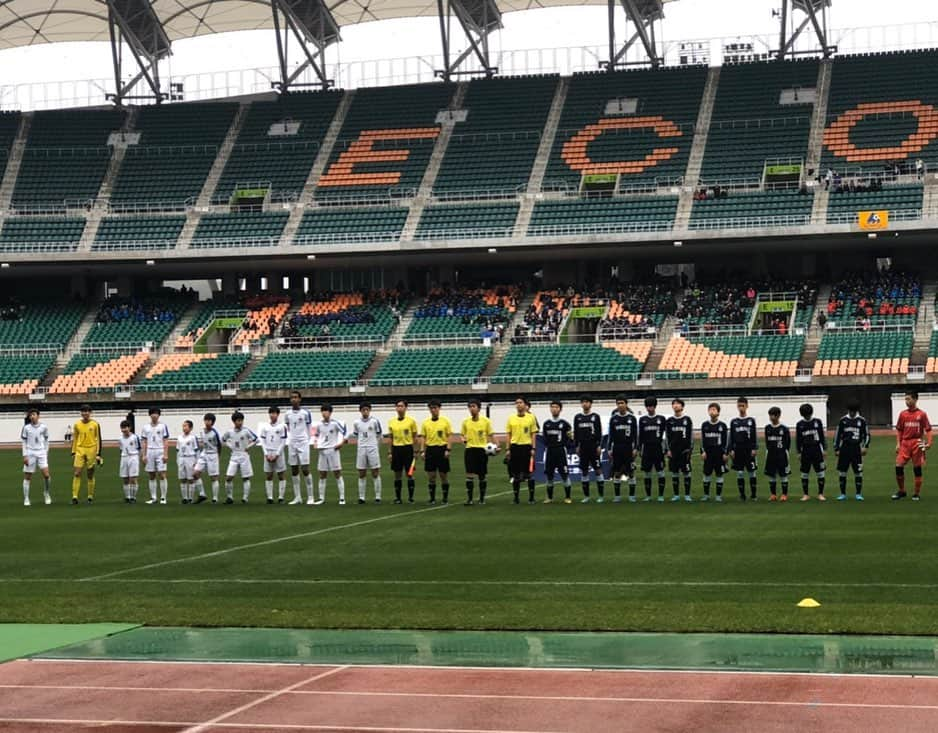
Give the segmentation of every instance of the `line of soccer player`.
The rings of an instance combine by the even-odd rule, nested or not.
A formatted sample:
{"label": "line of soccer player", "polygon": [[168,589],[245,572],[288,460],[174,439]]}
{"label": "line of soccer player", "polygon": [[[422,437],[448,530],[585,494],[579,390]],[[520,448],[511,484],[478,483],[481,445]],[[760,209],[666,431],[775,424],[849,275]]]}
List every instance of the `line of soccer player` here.
{"label": "line of soccer player", "polygon": [[[466,506],[474,503],[477,482],[479,504],[486,503],[489,458],[501,452],[492,421],[482,413],[480,399],[471,399],[458,437],[437,399],[428,402],[429,416],[418,427],[404,399],[397,402],[386,432],[366,401],[361,404],[350,433],[329,404],[322,404],[316,424],[296,390],[284,415],[276,405],[268,410],[269,420],[256,433],[244,426],[244,414],[234,411],[231,429],[218,433],[215,414],[205,414],[200,432],[186,419],[176,440],[177,472],[183,504],[202,503],[210,497],[203,477],[208,476],[212,503],[220,503],[222,448],[229,450],[224,503],[234,504],[234,479],[241,476],[243,504],[249,501],[253,471],[249,450],[258,445],[263,454],[266,499],[269,504],[286,502],[287,465],[292,475],[293,504],[306,504],[325,504],[328,476],[334,476],[341,506],[347,503],[340,450],[347,441],[355,443],[359,504],[366,503],[368,474],[372,479],[375,503],[382,502],[380,445],[388,437],[388,458],[394,477],[394,503],[402,504],[405,479],[409,504],[415,502],[417,460],[422,458],[428,483],[429,503],[450,501],[451,443],[460,439],[465,446]],[[693,502],[691,461],[695,448],[695,429],[681,398],[672,399],[672,416],[659,415],[657,398],[644,399],[645,414],[637,418],[629,408],[626,395],[619,395],[605,430],[589,396],[583,396],[572,424],[562,417],[562,401],[550,401],[550,417],[540,426],[526,397],[518,397],[505,429],[505,457],[516,505],[526,483],[529,503],[535,503],[535,452],[538,436],[543,440],[547,504],[554,500],[556,478],[564,484],[564,503],[573,503],[569,451],[574,450],[581,475],[582,503],[591,502],[590,478],[596,482],[596,502],[604,502],[606,479],[612,479],[615,502],[622,502],[622,483],[627,483],[629,502],[636,502],[637,468],[644,474],[644,501],[652,501],[655,479],[658,502],[665,502],[668,471],[671,476],[672,502]],[[726,425],[718,403],[708,405],[709,418],[699,429],[704,501],[709,501],[715,483],[714,501],[723,502],[724,475],[735,470],[740,501],[757,500],[758,428],[744,396],[736,404],[738,414]],[[167,504],[170,432],[157,407],[149,409],[149,421],[137,435],[126,420],[121,422],[119,474],[127,503],[136,503],[141,465],[148,477],[149,504]],[[917,407],[918,393],[908,392],[897,424],[895,501],[906,497],[904,466],[913,463],[915,500],[920,499],[925,453],[932,445],[931,425],[926,414]],[[863,460],[870,443],[870,430],[855,402],[837,425],[834,441],[841,501],[847,498],[848,472],[853,471],[856,501],[863,501]],[[800,459],[802,501],[810,500],[810,474],[815,473],[818,499],[825,502],[827,440],[823,423],[805,403],[795,428],[795,450]],[[71,449],[73,457],[72,503],[78,505],[82,473],[87,475],[87,502],[94,502],[95,468],[103,463],[101,430],[86,404],[73,430]],[[763,431],[770,501],[788,501],[792,432],[781,420],[781,409],[773,407]],[[22,431],[24,505],[29,506],[31,481],[37,469],[43,477],[45,504],[51,504],[51,480],[48,468],[49,434],[37,408],[31,408]],[[317,446],[319,482],[315,494],[310,464],[310,442]],[[603,453],[608,457],[608,477],[603,466]]]}

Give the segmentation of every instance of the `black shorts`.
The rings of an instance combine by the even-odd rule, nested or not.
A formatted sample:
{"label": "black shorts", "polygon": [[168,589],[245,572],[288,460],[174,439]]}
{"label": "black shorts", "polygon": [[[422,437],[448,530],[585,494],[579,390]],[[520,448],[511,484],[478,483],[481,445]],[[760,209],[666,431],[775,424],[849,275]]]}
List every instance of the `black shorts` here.
{"label": "black shorts", "polygon": [[851,469],[856,473],[862,473],[863,465],[863,459],[860,446],[842,446],[839,452],[837,464],[837,468],[839,472],[845,472]]}
{"label": "black shorts", "polygon": [[545,474],[549,480],[557,473],[563,478],[566,478],[568,474],[568,462],[566,449],[562,446],[547,447],[545,458]]}
{"label": "black shorts", "polygon": [[706,451],[704,454],[703,469],[703,475],[708,476],[715,475],[719,477],[724,475],[727,471],[725,455],[722,451]]}
{"label": "black shorts", "polygon": [[582,475],[587,475],[592,468],[598,476],[602,471],[601,460],[598,454],[598,446],[589,444],[582,444],[577,447],[577,454],[579,458],[579,466]]}
{"label": "black shorts", "polygon": [[625,476],[630,478],[634,476],[635,468],[633,450],[627,446],[613,446],[611,471],[613,477]]}
{"label": "black shorts", "polygon": [[530,476],[532,445],[511,444],[509,451],[509,472],[511,476],[526,478]]}
{"label": "black shorts", "polygon": [[687,474],[691,472],[691,466],[690,449],[685,450],[680,450],[676,452],[672,451],[671,457],[668,460],[668,468],[671,473],[683,473]]}
{"label": "black shorts", "polygon": [[450,473],[450,461],[446,446],[427,446],[425,453],[425,471],[430,472]]}
{"label": "black shorts", "polygon": [[771,478],[780,477],[784,478],[790,475],[791,471],[789,458],[787,452],[782,451],[781,453],[767,452],[764,474]]}
{"label": "black shorts", "polygon": [[464,456],[464,468],[467,475],[475,475],[482,479],[487,475],[488,455],[485,448],[471,447],[465,449]]}
{"label": "black shorts", "polygon": [[817,473],[825,472],[825,465],[823,452],[821,450],[812,448],[803,450],[801,454],[800,467],[802,474],[806,474],[813,470]]}
{"label": "black shorts", "polygon": [[748,472],[753,473],[757,471],[757,462],[755,457],[753,457],[751,449],[736,450],[732,462],[732,470],[739,472]]}
{"label": "black shorts", "polygon": [[657,472],[662,472],[664,469],[664,456],[663,451],[659,448],[646,448],[642,451],[641,460],[641,468],[644,473]]}
{"label": "black shorts", "polygon": [[414,462],[414,450],[412,445],[405,445],[403,446],[392,446],[391,453],[391,470],[396,473],[399,472],[408,472],[411,468]]}

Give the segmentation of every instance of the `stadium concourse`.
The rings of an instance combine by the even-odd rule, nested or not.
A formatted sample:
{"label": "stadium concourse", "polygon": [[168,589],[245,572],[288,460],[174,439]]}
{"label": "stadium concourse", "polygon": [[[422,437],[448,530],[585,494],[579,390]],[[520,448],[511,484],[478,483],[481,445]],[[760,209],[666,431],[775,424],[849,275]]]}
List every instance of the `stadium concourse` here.
{"label": "stadium concourse", "polygon": [[[90,107],[0,111],[0,622],[0,731],[339,731],[381,733],[540,733],[622,731],[938,730],[938,625],[930,414],[938,413],[938,272],[932,255],[938,212],[938,50],[910,49],[840,54],[828,28],[829,1],[782,0],[779,48],[767,54],[737,40],[716,59],[700,44],[659,44],[664,1],[622,2],[632,41],[616,44],[617,8],[609,5],[609,57],[601,71],[499,75],[486,41],[514,3],[324,5],[308,0],[151,3],[11,0],[0,4],[0,50],[41,42],[111,39],[116,90]],[[345,26],[366,20],[439,13],[445,51],[437,82],[335,89],[325,57]],[[272,28],[281,61],[273,91],[186,101],[187,88],[159,81],[173,42],[214,31]],[[449,34],[458,25],[472,41],[464,54]]]}

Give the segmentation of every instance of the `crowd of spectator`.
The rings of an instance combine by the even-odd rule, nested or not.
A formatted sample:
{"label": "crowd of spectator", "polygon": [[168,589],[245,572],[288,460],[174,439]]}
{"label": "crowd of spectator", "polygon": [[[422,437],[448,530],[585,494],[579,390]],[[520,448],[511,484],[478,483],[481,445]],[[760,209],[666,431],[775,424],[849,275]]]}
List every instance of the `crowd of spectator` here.
{"label": "crowd of spectator", "polygon": [[[708,284],[696,283],[687,286],[681,305],[675,313],[680,331],[686,335],[692,327],[699,327],[707,334],[715,333],[718,326],[736,325],[741,326],[748,324],[759,293],[793,293],[802,307],[812,307],[817,297],[817,282],[811,281],[774,279],[762,281],[747,281],[742,277],[724,276]],[[787,333],[790,327],[791,311],[772,314],[760,329],[764,332]],[[740,280],[741,284],[726,284]]]}
{"label": "crowd of spectator", "polygon": [[501,341],[509,320],[516,311],[522,295],[519,287],[511,285],[503,285],[490,288],[464,289],[443,286],[432,289],[425,299],[423,304],[415,308],[414,318],[429,318],[452,317],[460,318],[463,325],[474,325],[478,327],[480,338],[495,341]]}
{"label": "crowd of spectator", "polygon": [[180,291],[170,290],[162,297],[158,296],[142,298],[113,295],[107,298],[102,304],[96,317],[96,322],[100,324],[117,323],[131,321],[139,323],[173,322],[176,318],[176,311],[170,300],[187,296],[195,300],[195,291],[191,290]]}
{"label": "crowd of spectator", "polygon": [[881,171],[865,171],[862,176],[845,176],[829,167],[818,179],[823,181],[824,187],[834,193],[859,193],[871,191],[880,191],[884,183],[893,183],[902,175],[910,175],[914,173],[920,180],[924,178],[925,166],[923,159],[914,160],[888,161],[884,163]]}
{"label": "crowd of spectator", "polygon": [[915,318],[922,293],[921,282],[917,276],[908,273],[886,270],[852,272],[844,277],[833,288],[827,306],[827,312],[824,324],[829,323],[844,326],[851,322],[859,330],[869,330],[874,325],[883,325],[896,316]]}

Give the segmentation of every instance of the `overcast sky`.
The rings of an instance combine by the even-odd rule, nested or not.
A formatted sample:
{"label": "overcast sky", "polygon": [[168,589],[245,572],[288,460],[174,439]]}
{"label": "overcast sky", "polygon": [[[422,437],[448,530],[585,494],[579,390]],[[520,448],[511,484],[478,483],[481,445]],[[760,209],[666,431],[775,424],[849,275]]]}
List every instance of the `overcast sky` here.
{"label": "overcast sky", "polygon": [[[780,4],[775,0],[679,0],[667,5],[662,35],[665,41],[720,37],[757,33],[778,33],[770,12]],[[505,14],[503,29],[493,43],[502,49],[547,48],[605,44],[606,9],[602,7],[574,7]],[[110,76],[110,51],[106,43],[41,46],[0,52],[0,85],[39,81],[105,78]],[[266,30],[222,35],[175,42],[171,65],[173,74],[273,66],[276,58],[272,34]],[[343,28],[340,60],[381,59],[439,53],[438,21],[426,18],[376,22]],[[931,0],[890,0],[888,17],[880,0],[834,0],[829,24],[836,29],[938,21],[938,4]],[[899,43],[895,33],[883,36],[891,46]],[[875,46],[881,42],[874,38],[870,42]]]}

